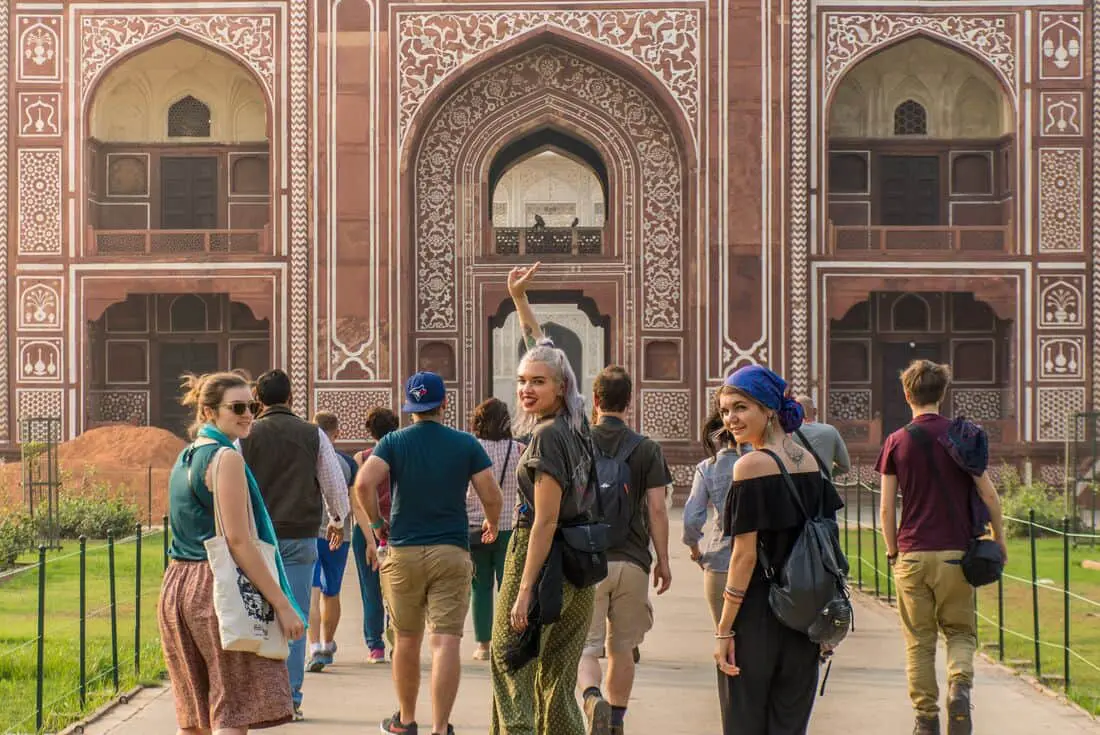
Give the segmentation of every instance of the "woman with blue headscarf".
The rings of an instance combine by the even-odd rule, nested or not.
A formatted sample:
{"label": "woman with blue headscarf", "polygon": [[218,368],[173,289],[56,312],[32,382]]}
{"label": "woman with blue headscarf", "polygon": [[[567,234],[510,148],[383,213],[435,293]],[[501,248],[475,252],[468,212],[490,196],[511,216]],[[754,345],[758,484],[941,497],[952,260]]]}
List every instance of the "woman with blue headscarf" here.
{"label": "woman with blue headscarf", "polygon": [[[725,534],[732,537],[732,551],[724,589],[722,613],[715,634],[721,711],[725,735],[803,735],[807,730],[817,685],[820,647],[803,633],[784,626],[768,605],[770,572],[782,568],[806,521],[792,498],[780,466],[788,472],[805,508],[822,506],[829,517],[844,504],[831,485],[826,485],[816,459],[789,436],[802,424],[802,407],[790,397],[785,380],[763,366],[748,366],[733,373],[718,392],[719,411],[726,429],[739,445],[751,444],[753,448],[736,461],[723,524]],[[762,568],[765,557],[771,568]]]}

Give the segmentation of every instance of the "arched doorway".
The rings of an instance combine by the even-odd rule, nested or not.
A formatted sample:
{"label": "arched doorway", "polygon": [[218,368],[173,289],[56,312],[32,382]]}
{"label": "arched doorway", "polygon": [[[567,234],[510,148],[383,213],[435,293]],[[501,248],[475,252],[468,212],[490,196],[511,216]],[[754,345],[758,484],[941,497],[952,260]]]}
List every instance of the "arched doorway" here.
{"label": "arched doorway", "polygon": [[85,156],[84,223],[86,231],[84,254],[92,256],[117,256],[211,254],[271,254],[272,175],[270,163],[269,107],[265,93],[251,71],[225,54],[184,37],[175,37],[140,50],[114,65],[97,84],[90,100]]}
{"label": "arched doorway", "polygon": [[[610,346],[596,363],[585,357],[585,368],[614,360],[634,372],[640,391],[645,391],[644,336],[660,337],[689,357],[694,338],[687,330],[692,296],[685,286],[685,212],[693,196],[685,179],[692,148],[684,144],[677,113],[624,62],[580,44],[561,42],[549,31],[501,51],[435,95],[436,103],[414,122],[408,150],[408,188],[412,219],[403,256],[413,280],[405,292],[405,318],[410,320],[406,364],[424,364],[419,350],[446,342],[455,346],[454,388],[461,392],[460,412],[464,415],[487,392],[497,393],[497,380],[515,381],[513,370],[505,378],[486,346],[499,344],[489,321],[505,297],[505,274],[512,265],[541,259],[544,270],[536,287],[544,295],[568,288],[594,303],[600,318],[610,318],[605,334]],[[688,391],[690,368],[669,376],[659,370],[661,392]],[[507,341],[507,361],[515,360],[515,342]],[[526,173],[533,177],[528,187],[520,181]]]}
{"label": "arched doorway", "polygon": [[1018,239],[1018,157],[1013,104],[1002,83],[986,63],[949,45],[918,35],[888,47],[859,62],[841,79],[828,103],[826,249],[834,255],[856,254],[860,251],[928,252],[1015,252]]}
{"label": "arched doorway", "polygon": [[985,425],[993,441],[1015,441],[1016,398],[1015,326],[1012,319],[1004,318],[977,294],[966,291],[931,291],[909,292],[878,290],[828,322],[828,420],[838,425],[846,438],[857,444],[877,445],[890,433],[904,426],[911,419],[898,376],[914,360],[924,359],[950,364],[954,378],[941,410],[945,415],[964,415]]}

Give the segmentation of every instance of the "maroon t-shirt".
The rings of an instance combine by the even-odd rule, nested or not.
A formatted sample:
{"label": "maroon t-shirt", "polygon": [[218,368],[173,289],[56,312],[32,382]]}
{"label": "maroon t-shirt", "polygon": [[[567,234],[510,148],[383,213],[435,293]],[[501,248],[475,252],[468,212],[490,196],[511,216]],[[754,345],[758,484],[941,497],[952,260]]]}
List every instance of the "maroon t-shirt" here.
{"label": "maroon t-shirt", "polygon": [[[875,468],[880,474],[897,476],[902,508],[898,539],[899,552],[966,550],[969,543],[969,499],[975,480],[957,465],[937,440],[950,427],[950,420],[938,414],[924,414],[912,420],[929,438],[931,446],[926,450],[903,427],[886,438]],[[938,472],[938,477],[932,472],[927,459],[929,449]],[[954,506],[954,512],[945,504],[949,499]]]}

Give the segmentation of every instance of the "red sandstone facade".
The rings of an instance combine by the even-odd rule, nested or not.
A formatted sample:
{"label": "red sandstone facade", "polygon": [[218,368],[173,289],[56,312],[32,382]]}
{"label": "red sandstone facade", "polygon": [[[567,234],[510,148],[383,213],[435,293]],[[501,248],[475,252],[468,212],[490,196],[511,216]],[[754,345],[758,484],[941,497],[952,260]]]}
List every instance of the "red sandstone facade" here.
{"label": "red sandstone facade", "polygon": [[[678,484],[689,483],[703,416],[722,377],[743,364],[766,362],[817,397],[824,419],[839,424],[857,452],[870,453],[898,418],[890,372],[916,354],[955,362],[964,374],[949,407],[982,418],[1005,451],[1034,458],[1054,480],[1068,416],[1100,398],[1100,320],[1092,309],[1100,235],[1093,227],[1094,147],[1100,140],[1100,78],[1092,58],[1099,27],[1083,2],[863,3],[822,2],[448,3],[273,0],[266,2],[65,2],[4,4],[0,15],[0,196],[0,271],[0,441],[18,443],[20,417],[61,416],[67,437],[101,421],[173,422],[172,381],[179,368],[284,366],[297,385],[296,408],[337,410],[350,443],[363,440],[363,417],[373,405],[396,405],[402,377],[419,367],[434,368],[448,380],[451,421],[458,423],[488,393],[507,350],[492,347],[510,309],[502,283],[510,266],[535,258],[511,254],[492,227],[490,177],[498,157],[538,131],[553,130],[593,150],[606,170],[606,222],[593,252],[546,253],[536,303],[576,305],[602,337],[600,361],[625,364],[636,378],[635,422],[667,446]],[[262,94],[267,142],[104,141],[94,135],[101,84],[120,65],[177,38],[211,49],[243,70]],[[1011,125],[996,135],[901,142],[831,130],[834,100],[858,107],[860,93],[843,85],[859,65],[917,38],[964,56],[997,83],[997,105]],[[932,166],[926,187],[906,189],[905,156]],[[907,215],[905,197],[936,210],[918,225],[890,225]],[[920,126],[921,93],[915,91],[900,120]],[[899,194],[882,173],[901,165]],[[209,174],[184,161],[188,156],[208,160]],[[165,227],[181,205],[184,226]]]}

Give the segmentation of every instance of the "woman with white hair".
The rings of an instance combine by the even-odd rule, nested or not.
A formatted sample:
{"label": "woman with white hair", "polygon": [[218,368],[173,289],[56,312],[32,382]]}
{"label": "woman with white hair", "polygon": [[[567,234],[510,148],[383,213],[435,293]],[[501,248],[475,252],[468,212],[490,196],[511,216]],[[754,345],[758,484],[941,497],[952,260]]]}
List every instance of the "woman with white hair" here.
{"label": "woman with white hair", "polygon": [[559,528],[583,517],[587,509],[583,507],[592,470],[591,445],[583,402],[575,375],[564,352],[544,338],[525,294],[539,265],[530,267],[513,269],[508,276],[508,289],[516,307],[528,349],[518,368],[517,385],[518,412],[513,431],[516,436],[532,436],[518,466],[519,502],[518,517],[507,554],[492,633],[491,663],[493,695],[491,734],[550,733],[557,735],[585,735],[584,720],[576,700],[577,669],[593,608],[595,586],[577,587],[563,577]]}

